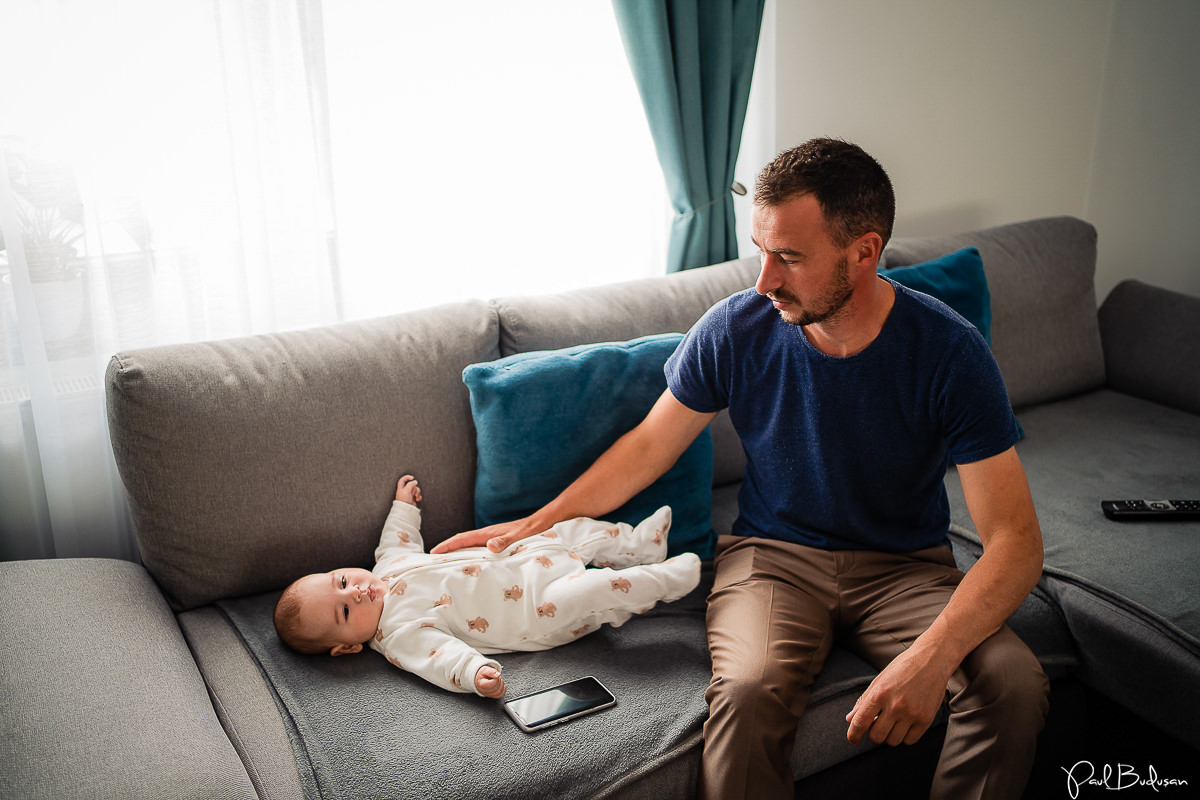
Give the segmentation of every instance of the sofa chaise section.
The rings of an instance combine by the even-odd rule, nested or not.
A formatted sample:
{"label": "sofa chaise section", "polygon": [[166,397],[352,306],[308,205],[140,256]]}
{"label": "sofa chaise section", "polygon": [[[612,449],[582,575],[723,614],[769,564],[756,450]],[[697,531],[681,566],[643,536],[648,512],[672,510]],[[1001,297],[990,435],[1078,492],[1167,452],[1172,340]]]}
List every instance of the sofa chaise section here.
{"label": "sofa chaise section", "polygon": [[212,800],[247,800],[259,796],[212,706],[203,679],[167,603],[146,570],[133,563],[109,559],[64,559],[11,562],[0,565],[6,590],[37,602],[0,602],[0,795],[11,798],[56,800],[75,797],[113,797]]}

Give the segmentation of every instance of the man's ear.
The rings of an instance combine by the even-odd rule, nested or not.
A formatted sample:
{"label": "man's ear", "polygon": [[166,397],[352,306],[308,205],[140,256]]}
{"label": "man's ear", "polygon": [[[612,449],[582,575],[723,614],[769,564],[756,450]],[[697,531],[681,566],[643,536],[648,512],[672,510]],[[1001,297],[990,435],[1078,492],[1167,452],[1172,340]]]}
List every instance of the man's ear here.
{"label": "man's ear", "polygon": [[878,233],[868,232],[856,240],[853,245],[853,256],[855,263],[873,272],[876,270],[884,247],[882,238]]}
{"label": "man's ear", "polygon": [[330,652],[331,656],[339,656],[345,654],[352,654],[360,652],[363,646],[361,643],[349,645],[339,643],[332,648]]}

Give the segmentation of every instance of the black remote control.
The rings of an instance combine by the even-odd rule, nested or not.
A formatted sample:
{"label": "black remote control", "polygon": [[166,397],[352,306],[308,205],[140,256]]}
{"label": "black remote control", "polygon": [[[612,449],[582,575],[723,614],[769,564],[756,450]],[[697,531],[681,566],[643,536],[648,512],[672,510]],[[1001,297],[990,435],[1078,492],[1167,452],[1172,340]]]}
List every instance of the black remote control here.
{"label": "black remote control", "polygon": [[1186,520],[1200,520],[1200,500],[1168,500],[1139,499],[1135,500],[1106,500],[1101,502],[1102,510],[1108,518],[1119,521]]}

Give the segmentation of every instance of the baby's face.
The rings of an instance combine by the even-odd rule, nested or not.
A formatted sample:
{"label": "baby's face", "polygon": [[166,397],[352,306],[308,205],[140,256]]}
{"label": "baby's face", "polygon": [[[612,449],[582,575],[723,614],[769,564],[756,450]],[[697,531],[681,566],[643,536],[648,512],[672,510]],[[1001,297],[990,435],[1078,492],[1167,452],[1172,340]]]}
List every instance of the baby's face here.
{"label": "baby's face", "polygon": [[301,626],[312,639],[333,643],[332,655],[358,651],[362,645],[375,635],[382,614],[387,584],[368,570],[357,568],[345,568],[306,576],[297,587],[302,599]]}

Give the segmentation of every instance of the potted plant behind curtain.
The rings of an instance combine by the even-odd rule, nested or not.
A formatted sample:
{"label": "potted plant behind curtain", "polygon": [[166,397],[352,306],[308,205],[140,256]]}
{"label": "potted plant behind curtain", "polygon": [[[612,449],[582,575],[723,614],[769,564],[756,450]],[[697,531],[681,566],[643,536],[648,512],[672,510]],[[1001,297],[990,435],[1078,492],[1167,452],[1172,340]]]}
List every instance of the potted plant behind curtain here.
{"label": "potted plant behind curtain", "polygon": [[85,261],[79,257],[75,245],[83,234],[79,224],[63,218],[58,208],[34,206],[18,194],[16,198],[24,252],[44,341],[54,342],[69,338],[77,333],[83,318],[85,303],[83,278]]}
{"label": "potted plant behind curtain", "polygon": [[[81,222],[68,216],[71,211],[81,212],[82,207],[69,169],[61,164],[46,163],[25,152],[11,138],[6,144],[9,178],[23,252],[44,341],[50,343],[70,339],[79,333],[86,307],[85,282],[86,260],[80,256],[77,246],[84,234]],[[0,250],[5,253],[8,269],[3,279],[7,311],[16,315],[13,281],[14,256],[5,239],[5,231],[0,230]]]}

